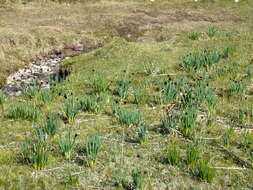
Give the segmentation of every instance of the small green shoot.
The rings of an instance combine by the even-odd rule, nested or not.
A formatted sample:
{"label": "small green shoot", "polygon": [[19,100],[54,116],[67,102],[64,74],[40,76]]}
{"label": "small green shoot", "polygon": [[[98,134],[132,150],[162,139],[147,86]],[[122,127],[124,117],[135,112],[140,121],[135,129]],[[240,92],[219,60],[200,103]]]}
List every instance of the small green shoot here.
{"label": "small green shoot", "polygon": [[199,38],[199,33],[194,32],[189,35],[189,39],[194,40],[198,40]]}

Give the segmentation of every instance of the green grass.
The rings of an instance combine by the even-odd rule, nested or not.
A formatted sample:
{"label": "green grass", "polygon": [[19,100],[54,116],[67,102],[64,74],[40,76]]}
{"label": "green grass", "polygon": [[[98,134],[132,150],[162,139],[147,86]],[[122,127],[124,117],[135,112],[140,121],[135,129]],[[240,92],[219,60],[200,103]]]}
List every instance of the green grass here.
{"label": "green grass", "polygon": [[80,109],[85,112],[89,112],[98,113],[100,110],[100,106],[96,98],[97,97],[91,96],[86,95],[80,98]]}
{"label": "green grass", "polygon": [[143,174],[139,169],[134,169],[132,172],[133,183],[136,189],[143,190],[145,189],[144,175]]}
{"label": "green grass", "polygon": [[172,146],[168,148],[167,153],[167,162],[172,165],[175,166],[179,164],[180,162],[180,151],[178,146],[176,145],[170,145]]}
{"label": "green grass", "polygon": [[215,64],[216,64],[220,61],[221,57],[220,53],[216,50],[211,50],[203,49],[205,50],[201,50],[190,53],[182,57],[182,61],[181,66],[183,69],[190,70],[194,70],[194,71],[202,69],[208,69]]}
{"label": "green grass", "polygon": [[101,137],[97,134],[94,135],[89,137],[88,141],[85,146],[86,159],[85,161],[87,166],[89,167],[93,167],[95,165],[97,158],[99,152],[100,152],[102,144]]}
{"label": "green grass", "polygon": [[[91,52],[64,60],[59,69],[67,69],[70,73],[67,78],[56,79],[50,90],[40,89],[32,99],[24,96],[6,98],[4,104],[4,117],[0,117],[0,189],[150,189],[247,189],[253,184],[252,163],[252,87],[251,83],[252,49],[252,1],[235,2],[227,0],[220,0],[191,2],[186,0],[178,1],[113,1],[86,1],[82,3],[30,2],[24,5],[18,4],[3,4],[0,8],[0,42],[0,82],[8,74],[21,67],[43,49],[42,56],[46,56],[48,48],[60,48],[66,44],[70,46],[73,41],[82,41],[87,51],[92,49],[102,41],[104,46]],[[41,112],[36,123],[31,117],[8,117],[9,109],[18,103],[23,105],[16,115],[25,115],[23,110],[29,107],[34,111]],[[31,142],[24,150],[22,155],[19,146],[29,138]],[[46,119],[49,113],[56,113],[60,124],[55,124],[55,118]],[[229,95],[230,88],[233,81],[242,82],[244,90],[239,90],[241,84],[236,84]],[[190,40],[189,35],[195,31],[199,34],[198,40]],[[88,134],[100,134],[100,141],[90,139]],[[229,126],[235,126],[232,135],[226,136]],[[243,164],[232,157],[228,152],[249,164]],[[212,38],[207,33],[213,27],[216,31]],[[67,47],[63,51],[70,51],[73,47]],[[186,67],[181,67],[184,59]],[[42,149],[37,143],[43,143]]]}
{"label": "green grass", "polygon": [[31,140],[27,140],[22,144],[21,149],[21,156],[23,160],[24,161],[28,164],[31,164],[36,170],[40,170],[44,169],[47,164],[49,160],[49,155],[48,148],[46,143],[41,141],[33,142]]}
{"label": "green grass", "polygon": [[198,149],[199,148],[195,146],[197,145],[188,145],[186,151],[186,164],[189,165],[195,165],[198,161],[200,158],[200,153]]}
{"label": "green grass", "polygon": [[40,118],[40,114],[39,110],[28,104],[23,103],[19,102],[17,103],[15,103],[9,106],[7,112],[7,117],[9,118],[16,119],[31,120],[36,121]]}
{"label": "green grass", "polygon": [[44,123],[44,128],[46,132],[49,136],[53,136],[52,137],[56,135],[60,128],[61,123],[58,115],[57,115],[53,113],[48,113],[46,116]]}
{"label": "green grass", "polygon": [[196,172],[198,177],[201,178],[199,179],[210,183],[211,182],[212,182],[215,175],[215,169],[211,168],[210,167],[208,163],[206,163],[208,162],[204,160],[200,160],[197,165],[197,172]]}
{"label": "green grass", "polygon": [[6,97],[4,93],[0,90],[0,105],[2,113],[4,112],[4,104],[6,100]]}
{"label": "green grass", "polygon": [[140,126],[138,130],[138,142],[141,144],[145,143],[148,139],[148,126],[145,124],[144,124]]}
{"label": "green grass", "polygon": [[70,128],[67,133],[63,136],[60,139],[58,143],[60,152],[61,152],[66,159],[70,159],[73,153],[75,147],[75,143],[77,135],[72,133]]}
{"label": "green grass", "polygon": [[119,120],[119,121],[121,124],[131,126],[131,125],[138,126],[142,121],[141,115],[139,111],[138,110],[134,110],[132,111],[128,110],[120,109],[118,114]]}
{"label": "green grass", "polygon": [[73,123],[75,121],[79,108],[79,102],[76,101],[78,100],[73,99],[69,99],[68,101],[67,99],[64,105],[64,109],[65,117],[67,118],[68,122]]}

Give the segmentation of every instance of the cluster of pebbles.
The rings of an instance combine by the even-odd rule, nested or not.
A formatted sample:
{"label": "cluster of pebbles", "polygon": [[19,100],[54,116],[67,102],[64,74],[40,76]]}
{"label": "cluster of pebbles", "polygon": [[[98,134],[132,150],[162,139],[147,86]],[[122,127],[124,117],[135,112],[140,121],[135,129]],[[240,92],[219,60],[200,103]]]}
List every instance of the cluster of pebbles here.
{"label": "cluster of pebbles", "polygon": [[62,50],[58,51],[55,50],[47,54],[47,56],[41,56],[34,60],[30,65],[25,68],[20,69],[16,72],[7,77],[5,85],[2,90],[9,96],[19,96],[25,89],[27,86],[34,85],[35,81],[39,82],[41,88],[49,88],[49,75],[55,73],[57,74],[59,72],[59,68],[60,62],[71,57],[79,55],[83,53],[86,53],[92,50],[102,46],[102,44],[95,44],[89,41],[79,41],[74,43],[70,46],[65,46]]}
{"label": "cluster of pebbles", "polygon": [[44,58],[40,60],[37,60],[31,63],[28,67],[20,69],[16,72],[7,77],[5,86],[3,89],[4,92],[10,96],[19,96],[26,87],[34,84],[35,81],[38,81],[41,87],[44,88],[49,87],[48,78],[49,75],[57,72],[59,68],[59,64],[64,58],[60,56],[54,56],[56,57]]}

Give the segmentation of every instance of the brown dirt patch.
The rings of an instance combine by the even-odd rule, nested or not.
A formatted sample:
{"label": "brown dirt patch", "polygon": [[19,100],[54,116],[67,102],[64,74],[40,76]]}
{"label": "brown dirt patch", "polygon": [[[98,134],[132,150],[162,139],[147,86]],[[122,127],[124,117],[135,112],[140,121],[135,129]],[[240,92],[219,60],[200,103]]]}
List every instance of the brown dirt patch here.
{"label": "brown dirt patch", "polygon": [[225,12],[215,15],[210,15],[199,12],[188,11],[184,10],[179,10],[168,12],[157,11],[135,10],[130,15],[123,17],[121,22],[114,27],[118,35],[130,41],[134,41],[140,37],[141,37],[148,27],[163,27],[170,24],[180,24],[189,22],[190,24],[195,23],[199,23],[203,22],[210,23],[233,22],[243,22],[244,20],[243,18],[236,16],[224,13]]}

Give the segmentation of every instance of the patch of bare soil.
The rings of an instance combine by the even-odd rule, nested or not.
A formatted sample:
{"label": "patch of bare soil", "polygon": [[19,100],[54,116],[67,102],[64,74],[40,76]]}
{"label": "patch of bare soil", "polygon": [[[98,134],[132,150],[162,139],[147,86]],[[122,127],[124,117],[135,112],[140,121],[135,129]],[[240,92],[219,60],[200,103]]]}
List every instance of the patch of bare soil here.
{"label": "patch of bare soil", "polygon": [[114,27],[119,36],[124,38],[129,41],[135,41],[141,39],[141,37],[146,30],[147,26],[159,27],[168,25],[169,24],[181,24],[187,22],[191,23],[196,22],[218,23],[221,22],[243,22],[244,20],[243,18],[233,15],[224,13],[224,12],[217,15],[213,16],[199,12],[188,11],[184,10],[178,10],[169,12],[155,11],[139,10],[135,10],[128,16],[124,17],[120,23]]}

